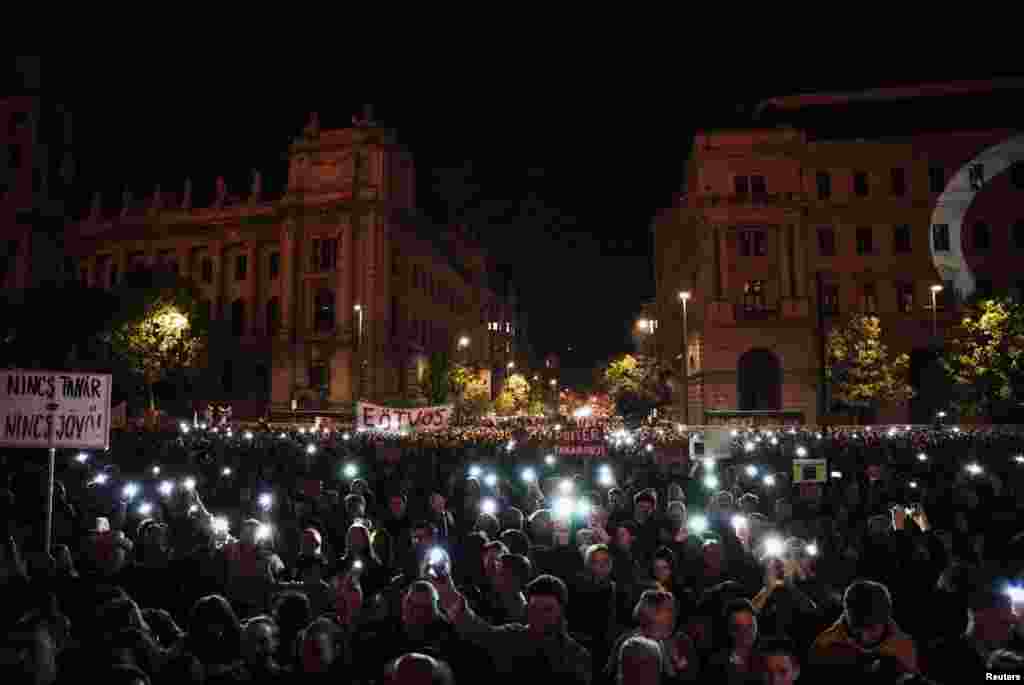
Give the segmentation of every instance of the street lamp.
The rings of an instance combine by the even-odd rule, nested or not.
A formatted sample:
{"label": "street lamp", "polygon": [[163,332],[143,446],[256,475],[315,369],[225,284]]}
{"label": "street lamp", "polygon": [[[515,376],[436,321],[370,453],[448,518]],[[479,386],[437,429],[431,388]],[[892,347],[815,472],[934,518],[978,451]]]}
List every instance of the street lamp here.
{"label": "street lamp", "polygon": [[509,361],[507,365],[507,367],[509,370],[513,370],[515,367],[515,362],[513,361]]}
{"label": "street lamp", "polygon": [[360,348],[362,347],[363,316],[363,307],[359,304],[355,304],[353,308],[357,315],[357,343]]}
{"label": "street lamp", "polygon": [[943,290],[943,286],[939,284],[935,284],[930,287],[932,307],[932,328],[933,338],[937,338],[937,294]]}
{"label": "street lamp", "polygon": [[461,349],[467,349],[470,344],[470,339],[466,336],[461,336],[458,341],[458,347]]}
{"label": "street lamp", "polygon": [[682,303],[683,319],[683,374],[684,382],[683,395],[684,421],[688,426],[689,420],[689,389],[688,346],[688,328],[687,303],[691,297],[691,291],[680,291],[679,298]]}

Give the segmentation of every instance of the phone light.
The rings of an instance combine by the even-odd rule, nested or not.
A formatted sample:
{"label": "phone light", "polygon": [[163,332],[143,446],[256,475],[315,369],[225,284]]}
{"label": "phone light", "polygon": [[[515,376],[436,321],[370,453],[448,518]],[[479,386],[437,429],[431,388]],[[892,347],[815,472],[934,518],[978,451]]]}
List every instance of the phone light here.
{"label": "phone light", "polygon": [[172,481],[165,480],[160,483],[158,490],[161,495],[166,497],[171,495],[173,491],[174,485]]}
{"label": "phone light", "polygon": [[545,464],[548,466],[552,466],[556,463],[556,459],[554,455],[552,454],[548,454],[545,458]]}
{"label": "phone light", "polygon": [[818,546],[812,542],[805,547],[805,551],[808,556],[815,557],[818,555]]}
{"label": "phone light", "polygon": [[536,479],[536,474],[533,468],[524,468],[521,475],[523,481],[528,482],[534,482]]}
{"label": "phone light", "polygon": [[1014,457],[1014,461],[1019,464],[1024,464],[1024,454],[1021,454]]}
{"label": "phone light", "polygon": [[89,455],[84,452],[80,452],[75,458],[78,463],[83,464],[87,463],[89,459]]}
{"label": "phone light", "polygon": [[255,536],[257,540],[268,540],[271,536],[271,529],[269,525],[265,524],[260,524],[256,530]]}
{"label": "phone light", "polygon": [[751,441],[746,441],[744,445],[745,451],[749,453],[754,451],[756,448],[756,444]]}
{"label": "phone light", "polygon": [[188,511],[189,514],[194,514],[198,512],[198,505],[194,504],[193,504],[189,506]]}
{"label": "phone light", "polygon": [[345,432],[347,433],[343,433],[342,438],[345,441],[349,441],[351,437],[349,433]]}
{"label": "phone light", "polygon": [[560,497],[555,503],[555,513],[558,518],[566,519],[572,516],[575,507],[573,501],[568,497]]}
{"label": "phone light", "polygon": [[357,571],[362,571],[364,567],[364,565],[362,561],[357,559],[353,563],[353,569]]}
{"label": "phone light", "polygon": [[222,470],[222,476],[227,477],[231,476],[233,470],[229,467],[224,467]]}
{"label": "phone light", "polygon": [[910,481],[908,484],[910,488],[914,489],[918,489],[918,485],[917,481]]}
{"label": "phone light", "polygon": [[138,513],[143,516],[148,516],[152,512],[153,506],[148,502],[142,502],[138,508]]}
{"label": "phone light", "polygon": [[229,523],[227,519],[223,517],[216,517],[211,521],[212,528],[214,532],[220,535],[224,535],[228,533],[229,529]]}
{"label": "phone light", "polygon": [[773,474],[768,474],[763,478],[763,482],[765,486],[770,487],[774,487],[776,483],[776,480]]}
{"label": "phone light", "polygon": [[123,490],[123,494],[125,498],[132,499],[137,495],[139,490],[139,486],[135,483],[129,483],[124,486]]}
{"label": "phone light", "polygon": [[702,515],[697,515],[689,518],[688,525],[689,528],[693,533],[700,534],[704,533],[708,527],[708,523],[706,517]]}
{"label": "phone light", "polygon": [[781,539],[777,537],[769,537],[764,540],[763,546],[764,546],[765,555],[772,557],[781,557],[784,550],[784,545]]}
{"label": "phone light", "polygon": [[497,504],[493,498],[486,498],[481,501],[481,511],[486,514],[494,515],[497,510]]}
{"label": "phone light", "polygon": [[269,510],[272,506],[272,495],[269,493],[261,493],[258,498],[258,502],[259,506],[265,510]]}
{"label": "phone light", "polygon": [[183,482],[183,486],[187,491],[191,491],[195,489],[196,483],[195,478],[191,477],[187,477]]}
{"label": "phone light", "polygon": [[714,474],[710,474],[704,478],[703,482],[705,487],[710,490],[714,490],[718,488],[719,484],[719,479]]}
{"label": "phone light", "polygon": [[358,473],[357,467],[353,464],[350,463],[345,465],[343,471],[345,478],[352,479],[356,477]]}
{"label": "phone light", "polygon": [[317,449],[315,445],[313,444],[309,444],[306,448],[306,453],[310,455],[312,455],[316,453]]}
{"label": "phone light", "polygon": [[252,432],[247,430],[244,434],[244,438],[247,440],[252,440],[254,436]]}
{"label": "phone light", "polygon": [[645,449],[647,452],[651,452],[654,450],[654,446],[652,444],[648,443],[647,445],[646,443]]}
{"label": "phone light", "polygon": [[591,503],[586,499],[581,498],[577,501],[576,508],[576,512],[577,516],[582,517],[586,517],[590,515],[591,511]]}
{"label": "phone light", "polygon": [[973,476],[980,475],[983,471],[982,467],[976,463],[973,463],[966,465],[965,470]]}
{"label": "phone light", "polygon": [[473,465],[469,469],[469,477],[478,477],[481,475],[482,471],[481,467]]}
{"label": "phone light", "polygon": [[755,478],[758,474],[758,470],[756,466],[752,465],[748,465],[745,470],[748,477]]}
{"label": "phone light", "polygon": [[795,452],[798,458],[802,458],[807,456],[807,449],[801,445],[796,448]]}
{"label": "phone light", "polygon": [[778,438],[773,436],[774,437],[771,437],[770,441],[773,446],[777,446],[779,443]]}
{"label": "phone light", "polygon": [[278,435],[279,439],[284,439],[287,437],[285,433],[283,432]]}
{"label": "phone light", "polygon": [[429,563],[432,565],[439,565],[444,563],[447,556],[445,551],[439,547],[433,547],[429,553]]}
{"label": "phone light", "polygon": [[928,455],[923,452],[922,452],[917,455],[918,462],[927,462],[929,458]]}
{"label": "phone light", "polygon": [[484,478],[484,482],[487,487],[494,488],[497,484],[498,479],[496,474],[492,473],[488,473]]}
{"label": "phone light", "polygon": [[835,479],[840,479],[844,476],[843,475],[841,471],[831,471],[831,477]]}
{"label": "phone light", "polygon": [[735,530],[739,530],[747,528],[748,524],[747,517],[742,515],[734,515],[731,520],[732,525]]}
{"label": "phone light", "polygon": [[180,425],[180,429],[182,433],[187,434],[189,433],[190,429],[188,425],[186,423],[182,422]]}
{"label": "phone light", "polygon": [[567,495],[573,492],[574,484],[572,480],[568,479],[564,479],[559,482],[559,491],[563,494]]}

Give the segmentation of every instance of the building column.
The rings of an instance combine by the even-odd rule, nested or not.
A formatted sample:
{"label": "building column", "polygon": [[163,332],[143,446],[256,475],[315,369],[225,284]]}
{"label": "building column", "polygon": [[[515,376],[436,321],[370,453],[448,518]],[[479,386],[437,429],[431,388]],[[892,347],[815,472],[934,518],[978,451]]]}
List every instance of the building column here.
{"label": "building column", "polygon": [[127,252],[126,248],[122,246],[117,246],[114,251],[113,261],[117,268],[117,275],[118,283],[113,285],[118,285],[124,280],[127,270]]}
{"label": "building column", "polygon": [[272,341],[274,352],[272,358],[271,400],[273,404],[283,408],[289,408],[296,385],[295,370],[297,349],[294,343],[295,337],[293,332],[295,285],[296,280],[294,255],[297,229],[293,219],[287,219],[281,228],[279,240],[280,258],[280,327],[277,339]]}
{"label": "building column", "polygon": [[249,272],[246,284],[246,298],[249,302],[248,329],[247,334],[256,335],[264,330],[266,318],[264,315],[258,324],[261,313],[265,313],[265,308],[259,299],[260,265],[261,250],[257,242],[253,241],[247,245],[247,257],[249,264]]}
{"label": "building column", "polygon": [[729,292],[728,255],[727,228],[723,226],[716,226],[715,231],[717,247],[716,256],[716,262],[718,277],[718,285],[716,295],[717,299],[727,299],[727,293]]}
{"label": "building column", "polygon": [[792,277],[789,247],[791,243],[789,234],[791,227],[788,225],[780,225],[777,230],[778,259],[779,277],[779,293],[781,298],[789,298],[794,295],[791,291]]}
{"label": "building column", "polygon": [[223,242],[217,241],[211,244],[210,251],[210,255],[212,263],[213,289],[214,296],[213,301],[214,319],[222,321],[227,320],[227,304],[225,300],[224,273],[225,270],[224,265]]}
{"label": "building column", "polygon": [[355,397],[354,375],[357,371],[354,352],[358,330],[358,323],[353,307],[357,303],[353,296],[353,276],[358,263],[353,250],[353,229],[351,218],[346,217],[340,224],[338,236],[338,251],[336,263],[335,286],[337,335],[339,343],[330,367],[330,401],[339,403],[359,399]]}
{"label": "building column", "polygon": [[789,228],[793,233],[793,257],[794,289],[793,296],[799,298],[805,298],[807,286],[806,257],[806,251],[810,249],[805,239],[805,228],[803,223],[798,223]]}
{"label": "building column", "polygon": [[190,280],[193,268],[192,259],[192,245],[177,248],[178,271],[180,278],[184,280]]}

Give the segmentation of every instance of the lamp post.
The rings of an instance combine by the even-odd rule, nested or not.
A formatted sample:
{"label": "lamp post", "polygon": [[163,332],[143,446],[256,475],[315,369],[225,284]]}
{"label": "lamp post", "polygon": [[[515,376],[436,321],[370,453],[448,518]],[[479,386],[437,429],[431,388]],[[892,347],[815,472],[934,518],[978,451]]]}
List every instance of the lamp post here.
{"label": "lamp post", "polygon": [[363,367],[364,365],[362,336],[363,338],[363,307],[359,304],[355,304],[353,308],[357,318],[357,332],[356,345],[358,353],[357,380],[357,400],[361,398],[363,387]]}
{"label": "lamp post", "polygon": [[943,286],[939,284],[935,284],[930,287],[932,308],[932,329],[933,339],[937,337],[937,294],[943,290]]}
{"label": "lamp post", "polygon": [[684,424],[689,425],[689,375],[688,352],[688,328],[687,303],[691,296],[691,291],[680,291],[679,298],[682,303],[683,321],[682,319],[683,341],[683,371],[684,383],[683,394]]}
{"label": "lamp post", "polygon": [[470,345],[470,338],[466,336],[461,336],[458,341],[457,345],[459,350],[465,351],[466,359],[465,361],[468,362],[468,349]]}

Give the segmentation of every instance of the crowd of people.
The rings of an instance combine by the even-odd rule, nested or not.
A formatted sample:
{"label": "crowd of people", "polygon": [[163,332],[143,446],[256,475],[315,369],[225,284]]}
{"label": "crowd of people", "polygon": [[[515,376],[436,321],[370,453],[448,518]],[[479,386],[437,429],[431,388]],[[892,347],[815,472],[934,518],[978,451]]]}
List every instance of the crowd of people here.
{"label": "crowd of people", "polygon": [[[187,424],[175,435],[120,433],[106,452],[60,454],[53,500],[52,546],[44,548],[47,481],[44,461],[14,451],[3,454],[6,487],[0,505],[7,528],[0,565],[4,635],[2,683],[61,683],[94,679],[123,684],[252,682],[455,683],[552,677],[580,685],[696,682],[811,684],[851,675],[856,681],[960,683],[1021,674],[1024,633],[1017,613],[1024,605],[1024,535],[1016,517],[1024,504],[1024,435],[1010,428],[899,427],[810,430],[801,427],[732,431],[726,453],[680,454],[674,447],[692,443],[683,427],[666,424],[609,430],[607,458],[571,459],[554,453],[554,426],[506,422],[411,435],[339,428]],[[827,459],[827,478],[806,480],[792,470],[793,458]]]}

